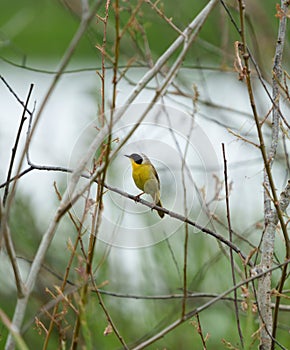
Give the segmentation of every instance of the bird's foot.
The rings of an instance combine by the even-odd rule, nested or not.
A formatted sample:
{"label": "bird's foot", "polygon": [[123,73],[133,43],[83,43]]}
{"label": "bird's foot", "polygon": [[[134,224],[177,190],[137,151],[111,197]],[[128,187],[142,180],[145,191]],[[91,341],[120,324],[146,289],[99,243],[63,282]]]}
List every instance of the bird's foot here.
{"label": "bird's foot", "polygon": [[139,194],[134,197],[135,202],[137,202],[141,199],[139,198],[146,192],[143,192]]}

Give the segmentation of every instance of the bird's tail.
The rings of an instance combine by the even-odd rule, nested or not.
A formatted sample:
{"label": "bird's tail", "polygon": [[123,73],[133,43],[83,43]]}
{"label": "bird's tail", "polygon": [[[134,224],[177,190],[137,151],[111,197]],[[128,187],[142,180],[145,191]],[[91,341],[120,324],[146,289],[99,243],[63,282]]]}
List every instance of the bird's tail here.
{"label": "bird's tail", "polygon": [[[163,218],[165,214],[163,213],[165,212],[159,211],[158,212],[158,216],[159,214],[160,218]],[[160,200],[155,204],[158,206],[162,207],[161,201]]]}

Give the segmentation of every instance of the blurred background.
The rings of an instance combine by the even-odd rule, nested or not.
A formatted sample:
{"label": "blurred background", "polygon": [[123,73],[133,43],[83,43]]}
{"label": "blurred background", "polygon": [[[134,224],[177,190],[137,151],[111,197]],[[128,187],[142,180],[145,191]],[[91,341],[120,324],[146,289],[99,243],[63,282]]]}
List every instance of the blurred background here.
{"label": "blurred background", "polygon": [[[224,8],[218,2],[189,51],[173,84],[160,103],[152,111],[109,166],[106,183],[132,194],[139,194],[132,180],[130,165],[124,154],[145,152],[155,164],[161,181],[161,198],[164,206],[228,237],[225,204],[223,165],[221,143],[225,144],[228,163],[231,215],[236,244],[248,255],[259,243],[263,227],[263,164],[259,149],[235,135],[240,135],[253,143],[257,143],[257,135],[245,84],[239,80],[234,67],[235,56],[234,43],[240,38]],[[103,217],[94,260],[95,283],[103,290],[103,299],[120,332],[128,344],[138,343],[174,321],[180,314],[183,278],[185,228],[183,224],[167,216],[161,222],[156,213],[109,190],[104,197]],[[25,101],[30,84],[34,86],[29,108],[37,112],[48,90],[67,48],[80,24],[82,7],[80,1],[33,0],[11,1],[1,0],[0,25],[0,102],[1,106],[0,123],[1,197],[3,192],[11,155],[23,108],[16,98]],[[73,168],[87,148],[100,123],[100,112],[102,108],[102,56],[99,49],[103,42],[103,19],[105,15],[105,3],[100,2],[98,13],[80,42],[44,110],[29,148],[31,161],[38,165]],[[138,81],[179,35],[169,22],[183,30],[208,2],[186,0],[177,6],[174,0],[158,3],[158,8],[169,20],[165,21],[150,1],[120,1],[120,27],[127,30],[120,43],[119,67],[125,73],[118,85],[117,108],[121,106]],[[63,194],[69,176],[63,172],[34,170],[19,180],[10,218],[10,227],[24,280],[42,236],[55,212],[59,201],[54,185]],[[55,286],[61,283],[77,233],[71,218],[64,217],[48,252],[25,318],[23,334],[29,348],[41,348],[50,319],[45,310],[51,311],[52,292],[56,295]],[[187,303],[189,311],[232,286],[231,272],[228,257],[214,239],[189,226],[187,275],[189,293],[201,293]],[[276,1],[263,2],[246,1],[246,22],[249,47],[262,74],[266,87],[271,92],[272,67],[278,24]],[[201,327],[209,349],[226,348],[226,341],[239,349],[233,302],[220,301],[200,314]],[[113,333],[104,337],[107,321],[96,296],[92,290],[86,311],[88,333],[82,335],[81,346],[102,349],[119,349],[121,344]],[[197,320],[183,323],[148,349],[200,349],[202,345],[197,328]],[[17,296],[12,269],[4,249],[0,253],[0,307],[11,319]],[[110,5],[106,35],[105,86],[105,114],[110,112],[112,101],[112,60],[114,56],[115,34],[114,1]],[[121,140],[140,115],[153,95],[159,83],[158,78],[145,89],[113,130],[113,139]],[[284,188],[289,176],[287,153],[288,138],[281,138],[273,170],[279,194]],[[50,338],[49,349],[59,348],[60,337],[68,348],[73,328],[74,311],[63,306],[62,322]],[[79,250],[69,276],[68,294],[73,303],[78,301],[78,287],[83,279],[80,270],[85,260]],[[271,109],[271,102],[253,70],[256,102],[260,118],[264,119]],[[243,310],[241,317],[244,332],[251,335],[258,329],[257,315]],[[282,344],[289,336],[289,317],[281,313],[279,336]],[[278,234],[276,245],[277,262],[284,259],[283,238]],[[235,1],[226,1],[234,19],[240,23]],[[73,216],[80,218],[84,202],[80,202],[71,209]],[[1,325],[0,349],[4,348],[8,330]],[[91,217],[88,215],[83,242],[87,247]],[[271,132],[271,123],[266,122],[263,129],[267,143]],[[258,338],[253,337],[246,348],[257,348]],[[281,107],[286,117],[290,113],[286,100]],[[21,136],[19,149],[24,148],[26,128]],[[284,57],[289,56],[289,39],[285,48]],[[182,170],[182,154],[186,159],[186,171]],[[177,54],[168,61],[165,72],[176,58]],[[243,266],[237,257],[238,268],[243,272]],[[128,22],[135,10],[134,21]]]}

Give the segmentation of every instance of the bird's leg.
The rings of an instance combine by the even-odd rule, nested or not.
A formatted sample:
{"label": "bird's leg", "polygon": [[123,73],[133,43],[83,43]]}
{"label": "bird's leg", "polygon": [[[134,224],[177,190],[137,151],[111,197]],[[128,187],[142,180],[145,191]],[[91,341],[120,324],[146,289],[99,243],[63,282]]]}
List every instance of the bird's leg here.
{"label": "bird's leg", "polygon": [[136,203],[138,201],[143,194],[145,194],[145,192],[141,192],[140,194],[136,195],[134,199]]}
{"label": "bird's leg", "polygon": [[151,212],[152,212],[154,207],[157,205],[158,200],[155,195],[154,198],[152,195],[153,202],[153,206],[151,208]]}

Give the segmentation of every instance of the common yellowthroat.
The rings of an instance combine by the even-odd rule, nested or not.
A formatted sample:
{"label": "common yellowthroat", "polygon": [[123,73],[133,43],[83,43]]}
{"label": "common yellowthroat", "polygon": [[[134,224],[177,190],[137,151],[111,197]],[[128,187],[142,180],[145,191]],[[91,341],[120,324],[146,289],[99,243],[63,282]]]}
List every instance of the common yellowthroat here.
{"label": "common yellowthroat", "polygon": [[[156,170],[153,165],[145,154],[141,153],[141,155],[134,153],[130,155],[124,155],[130,159],[132,167],[132,176],[136,185],[139,189],[144,191],[137,196],[138,198],[145,193],[151,195],[152,199],[156,205],[162,207],[160,199],[160,181]],[[164,212],[158,211],[159,216],[162,218],[164,217]]]}

